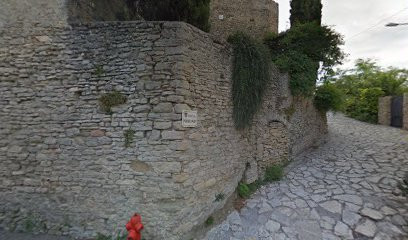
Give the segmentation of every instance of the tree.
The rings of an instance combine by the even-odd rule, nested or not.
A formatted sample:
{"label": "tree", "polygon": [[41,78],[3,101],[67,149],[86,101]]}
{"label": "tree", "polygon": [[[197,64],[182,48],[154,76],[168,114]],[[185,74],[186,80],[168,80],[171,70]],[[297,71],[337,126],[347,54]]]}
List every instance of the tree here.
{"label": "tree", "polygon": [[298,24],[313,22],[318,23],[316,24],[321,25],[322,13],[322,5],[321,0],[291,0],[291,8],[290,12],[291,14],[290,19],[291,25],[292,27]]}
{"label": "tree", "polygon": [[408,91],[408,70],[404,69],[392,68],[392,67],[385,69],[380,67],[373,61],[369,59],[365,60],[361,59],[357,60],[354,68],[342,71],[338,71],[335,76],[331,77],[329,81],[333,82],[338,89],[342,90],[346,97],[345,105],[343,107],[343,111],[349,116],[364,121],[375,123],[377,122],[378,108],[378,98],[384,96],[398,96]]}
{"label": "tree", "polygon": [[269,47],[273,61],[281,71],[290,73],[290,85],[292,94],[296,95],[311,96],[314,94],[316,82],[318,75],[319,63],[322,63],[322,69],[326,72],[330,72],[333,66],[341,63],[345,56],[340,47],[344,42],[342,36],[329,27],[325,26],[321,26],[313,22],[310,22],[302,24],[298,24],[287,31],[282,33],[277,36],[268,36],[265,40],[265,44]]}

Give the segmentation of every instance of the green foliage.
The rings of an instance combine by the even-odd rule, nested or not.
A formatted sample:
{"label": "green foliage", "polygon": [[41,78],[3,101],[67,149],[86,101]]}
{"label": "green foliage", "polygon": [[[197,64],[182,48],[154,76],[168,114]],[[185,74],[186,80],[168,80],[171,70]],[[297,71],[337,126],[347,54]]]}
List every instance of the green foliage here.
{"label": "green foliage", "polygon": [[126,240],[127,238],[127,234],[117,234],[116,237],[112,236],[108,236],[100,233],[97,233],[97,235],[95,239],[96,240]]}
{"label": "green foliage", "polygon": [[94,74],[99,77],[101,77],[105,72],[103,68],[104,67],[99,65],[95,67],[95,69]]}
{"label": "green foliage", "polygon": [[385,69],[378,67],[376,63],[371,60],[363,60],[361,59],[356,62],[355,68],[342,71],[338,71],[335,75],[328,79],[330,81],[345,94],[345,103],[342,109],[345,114],[359,120],[373,123],[377,123],[378,119],[378,98],[384,96],[394,96],[401,95],[405,92],[408,92],[408,70],[404,69],[391,68]]}
{"label": "green foliage", "polygon": [[145,20],[152,21],[183,21],[191,24],[205,31],[209,31],[210,26],[209,22],[210,10],[210,0],[176,0],[178,1],[170,0],[134,0],[129,2],[137,6],[140,10],[141,15]]}
{"label": "green foliage", "polygon": [[296,111],[296,109],[294,105],[292,103],[292,105],[284,110],[284,114],[285,113],[287,119],[290,120],[293,115]]}
{"label": "green foliage", "polygon": [[280,181],[282,178],[284,174],[284,170],[282,165],[278,164],[276,165],[274,165],[266,169],[265,173],[264,182],[269,183],[269,182]]}
{"label": "green foliage", "polygon": [[113,91],[113,92],[102,95],[99,99],[100,105],[103,111],[109,114],[112,114],[112,107],[121,105],[122,104],[126,103],[127,99],[123,94],[117,91]]}
{"label": "green foliage", "polygon": [[328,82],[325,82],[324,84],[318,87],[315,94],[314,103],[317,109],[323,112],[332,111],[340,111],[342,106],[343,106],[343,92],[332,83]]}
{"label": "green foliage", "polygon": [[267,84],[271,77],[270,68],[270,57],[267,48],[261,43],[257,42],[247,35],[242,33],[237,33],[229,38],[229,42],[233,44],[234,50],[233,75],[232,97],[233,103],[233,117],[235,125],[237,129],[242,129],[250,125],[254,116],[261,104]]}
{"label": "green foliage", "polygon": [[283,34],[282,45],[285,50],[293,50],[297,52],[302,53],[308,57],[313,61],[317,63],[322,61],[323,67],[328,68],[335,66],[333,65],[341,64],[345,56],[340,47],[344,42],[343,37],[328,26],[321,26],[310,22],[308,23],[298,24]]}
{"label": "green foliage", "polygon": [[225,199],[225,195],[222,193],[220,193],[216,195],[215,198],[215,202],[219,202]]}
{"label": "green foliage", "polygon": [[378,99],[383,96],[385,96],[384,91],[380,88],[375,87],[373,88],[366,88],[358,89],[357,95],[346,100],[345,111],[347,115],[358,120],[367,122],[372,123],[378,123]]}
{"label": "green foliage", "polygon": [[131,129],[129,129],[124,132],[125,142],[125,147],[131,147],[129,146],[133,143],[135,131]]}
{"label": "green foliage", "polygon": [[36,224],[35,223],[33,219],[31,219],[33,218],[29,216],[28,218],[24,220],[23,225],[25,231],[28,232],[32,232],[34,229]]}
{"label": "green foliage", "polygon": [[251,194],[251,192],[247,184],[243,183],[239,183],[238,187],[237,188],[238,195],[242,198],[248,198]]}
{"label": "green foliage", "polygon": [[310,22],[314,22],[319,24],[320,25],[321,24],[322,14],[322,5],[321,0],[291,0],[290,4],[291,8],[290,12],[291,14],[290,18],[291,26],[296,26],[294,25]]}
{"label": "green foliage", "polygon": [[312,96],[315,90],[316,81],[318,77],[319,62],[321,64],[322,73],[330,72],[334,65],[341,63],[345,56],[340,47],[344,42],[341,36],[328,26],[321,26],[315,23],[305,23],[296,25],[286,32],[282,33],[278,37],[268,36],[265,40],[265,44],[269,47],[272,59],[279,69],[283,72],[288,72],[290,76],[290,88],[293,95],[302,96]]}
{"label": "green foliage", "polygon": [[38,216],[31,213],[29,215],[25,217],[23,223],[23,227],[24,231],[29,232],[33,232],[46,230],[47,228],[46,224]]}
{"label": "green foliage", "polygon": [[214,224],[214,217],[210,216],[210,218],[209,216],[205,222],[205,224],[206,226],[210,226]]}
{"label": "green foliage", "polygon": [[312,96],[314,92],[317,76],[318,65],[304,54],[299,52],[293,51],[288,51],[286,53],[276,57],[274,61],[276,65],[281,71],[289,73],[290,78],[289,85],[292,94],[296,96]]}
{"label": "green foliage", "polygon": [[238,195],[242,198],[248,198],[254,193],[262,186],[269,183],[281,180],[284,174],[284,164],[278,164],[271,166],[266,169],[264,179],[262,180],[258,180],[250,184],[246,184],[241,182],[238,184],[237,191]]}
{"label": "green foliage", "polygon": [[404,176],[404,178],[400,183],[399,181],[398,187],[401,191],[403,196],[408,196],[408,174],[407,172]]}

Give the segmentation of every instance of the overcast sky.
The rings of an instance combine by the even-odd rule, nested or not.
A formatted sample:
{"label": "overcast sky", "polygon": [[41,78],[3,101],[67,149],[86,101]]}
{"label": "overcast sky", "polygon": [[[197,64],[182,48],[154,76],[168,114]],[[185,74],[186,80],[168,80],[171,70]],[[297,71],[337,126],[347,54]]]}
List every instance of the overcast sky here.
{"label": "overcast sky", "polygon": [[[383,26],[390,22],[408,22],[408,0],[323,0],[323,24],[332,26],[345,37],[345,43],[344,50],[349,55],[344,65],[348,67],[353,66],[354,61],[359,58],[369,58],[376,59],[379,64],[384,67],[391,66],[404,68],[408,68],[408,26],[400,26],[392,28],[387,28]],[[290,0],[276,0],[280,6],[280,31],[283,31],[290,27],[289,20]]]}

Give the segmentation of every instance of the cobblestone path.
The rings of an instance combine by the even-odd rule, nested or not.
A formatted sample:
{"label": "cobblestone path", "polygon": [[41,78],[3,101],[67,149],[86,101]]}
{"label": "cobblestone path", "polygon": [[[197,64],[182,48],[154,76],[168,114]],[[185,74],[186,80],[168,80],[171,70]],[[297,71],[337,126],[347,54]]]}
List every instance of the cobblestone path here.
{"label": "cobblestone path", "polygon": [[408,239],[408,199],[401,196],[397,187],[398,183],[408,171],[408,132],[402,130],[389,127],[367,124],[350,119],[339,114],[334,116],[329,116],[329,134],[326,144],[303,155],[298,157],[288,170],[287,176],[281,181],[262,188],[249,200],[244,208],[239,213],[235,211],[220,225],[211,230],[207,235],[206,239],[213,240],[234,240],[238,239],[259,240],[297,239],[301,240],[370,239],[382,240],[393,239]]}

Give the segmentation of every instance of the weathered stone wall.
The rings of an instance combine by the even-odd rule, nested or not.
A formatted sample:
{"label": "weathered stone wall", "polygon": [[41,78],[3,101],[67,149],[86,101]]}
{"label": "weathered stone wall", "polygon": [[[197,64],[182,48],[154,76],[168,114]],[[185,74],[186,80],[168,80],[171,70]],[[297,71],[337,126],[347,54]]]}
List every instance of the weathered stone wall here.
{"label": "weathered stone wall", "polygon": [[290,144],[292,152],[291,152],[293,157],[301,153],[307,149],[311,147],[315,147],[319,146],[322,142],[324,134],[327,133],[327,121],[326,114],[319,111],[314,107],[313,99],[294,98],[292,102],[292,106],[295,110],[293,114],[290,118],[289,130],[290,132]]}
{"label": "weathered stone wall", "polygon": [[385,96],[387,97],[383,97],[379,98],[378,109],[378,123],[382,125],[390,126],[391,124],[391,108],[392,96]]}
{"label": "weathered stone wall", "polygon": [[404,94],[403,109],[403,129],[408,130],[408,93],[406,93]]}
{"label": "weathered stone wall", "polygon": [[[304,148],[310,145],[310,134],[316,137],[322,133],[319,124],[310,124],[309,114],[315,111],[312,107],[295,109],[291,120],[286,113],[293,101],[289,93],[287,77],[275,73],[267,90],[265,100],[250,129],[236,132],[232,122],[231,82],[231,50],[228,45],[215,43],[212,36],[184,23],[144,22],[126,22],[93,23],[85,25],[67,25],[63,1],[15,1],[0,4],[0,12],[12,16],[24,15],[27,8],[33,9],[38,16],[1,19],[0,39],[0,176],[0,226],[10,229],[61,234],[85,237],[92,236],[99,232],[107,234],[123,228],[131,214],[138,212],[142,215],[145,226],[144,236],[150,239],[189,239],[191,228],[203,223],[215,210],[223,207],[225,201],[215,201],[216,195],[222,193],[227,197],[231,195],[242,178],[253,180],[261,176],[265,168],[274,163],[290,158],[294,139]],[[127,103],[113,108],[113,115],[105,114],[99,106],[99,96],[115,90],[127,96]],[[181,123],[181,112],[186,109],[198,110],[198,128],[182,128]],[[124,133],[130,129],[135,131],[134,142],[126,148]],[[46,18],[56,20],[51,24]]]}
{"label": "weathered stone wall", "polygon": [[[185,201],[193,201],[191,188],[182,185],[186,177],[182,171],[188,146],[181,128],[179,109],[183,107],[183,87],[177,77],[183,56],[179,47],[182,43],[185,24],[147,23],[104,23],[86,26],[73,26],[69,28],[56,28],[52,30],[34,27],[22,36],[20,26],[9,26],[3,29],[1,41],[1,125],[2,138],[0,142],[1,194],[1,225],[11,229],[22,229],[27,221],[34,222],[35,230],[79,236],[90,236],[98,232],[108,233],[118,226],[123,226],[134,211],[144,215],[147,236],[155,239],[176,236],[180,233],[175,225],[190,221],[180,211],[189,211]],[[128,97],[127,104],[114,109],[114,115],[107,115],[100,110],[98,100],[101,95],[116,89]],[[128,148],[124,147],[124,133],[128,128],[135,131],[135,142]],[[103,73],[97,73],[98,66],[103,68]]]}
{"label": "weathered stone wall", "polygon": [[211,27],[210,32],[219,39],[225,40],[232,34],[238,31],[241,31],[249,34],[257,38],[261,39],[269,32],[278,33],[278,21],[279,11],[278,4],[272,0],[211,0],[211,8],[210,19]]}

